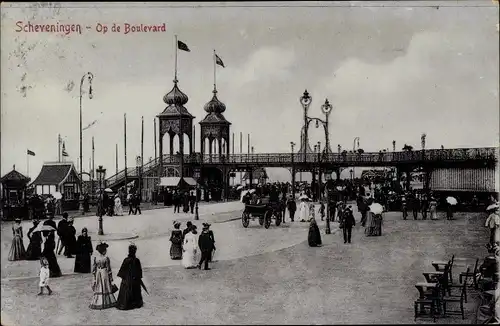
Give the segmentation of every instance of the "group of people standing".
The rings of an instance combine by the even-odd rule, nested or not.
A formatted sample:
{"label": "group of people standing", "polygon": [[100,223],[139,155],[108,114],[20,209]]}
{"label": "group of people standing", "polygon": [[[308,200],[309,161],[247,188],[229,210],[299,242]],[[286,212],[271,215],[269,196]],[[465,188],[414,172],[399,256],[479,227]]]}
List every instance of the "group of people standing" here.
{"label": "group of people standing", "polygon": [[180,209],[181,205],[184,213],[189,213],[194,214],[194,210],[196,202],[196,191],[187,192],[181,193],[182,192],[175,190],[172,196],[172,198],[174,209],[174,213],[180,213]]}
{"label": "group of people standing", "polygon": [[[420,196],[414,193],[408,192],[402,195],[401,200],[401,209],[404,221],[408,216],[408,211],[411,209],[414,220],[418,220],[418,213],[421,212],[423,220],[426,220],[429,212],[431,220],[437,220],[437,209],[438,203],[435,197],[431,193],[428,197],[425,193]],[[448,205],[447,218],[450,219],[453,217],[453,212],[451,206],[452,205]]]}
{"label": "group of people standing", "polygon": [[[174,221],[174,229],[171,234],[170,240],[171,242],[170,255],[172,260],[182,260],[183,267],[187,269],[204,267],[204,270],[210,270],[208,263],[212,261],[213,251],[216,251],[214,234],[212,230],[210,230],[210,224],[204,222],[201,234],[197,236],[197,226],[188,221],[186,227],[182,232],[180,229],[181,223],[177,221]],[[197,262],[198,252],[198,248],[201,254],[199,262]]]}

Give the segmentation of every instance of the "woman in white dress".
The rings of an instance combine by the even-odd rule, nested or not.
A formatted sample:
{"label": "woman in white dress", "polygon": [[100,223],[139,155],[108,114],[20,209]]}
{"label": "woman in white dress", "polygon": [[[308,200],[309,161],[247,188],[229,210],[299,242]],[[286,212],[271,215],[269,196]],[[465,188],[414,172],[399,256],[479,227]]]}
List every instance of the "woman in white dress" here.
{"label": "woman in white dress", "polygon": [[185,235],[183,243],[183,248],[182,263],[183,267],[187,269],[196,268],[198,264],[197,259],[198,243],[198,239],[197,235],[196,226],[192,224],[191,230]]}
{"label": "woman in white dress", "polygon": [[307,202],[307,199],[303,198],[305,199],[302,199],[299,207],[299,217],[301,222],[307,222],[305,221],[309,219],[309,206]]}
{"label": "woman in white dress", "polygon": [[114,204],[115,202],[114,209],[114,215],[117,216],[123,216],[123,209],[120,198],[117,193],[117,195],[115,195]]}

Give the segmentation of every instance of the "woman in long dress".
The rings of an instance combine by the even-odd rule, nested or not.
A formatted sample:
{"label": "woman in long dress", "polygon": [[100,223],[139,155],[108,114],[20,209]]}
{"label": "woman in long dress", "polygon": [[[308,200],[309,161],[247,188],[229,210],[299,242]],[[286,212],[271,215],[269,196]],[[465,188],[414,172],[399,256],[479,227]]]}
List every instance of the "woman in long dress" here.
{"label": "woman in long dress", "polygon": [[436,220],[438,219],[437,214],[437,202],[434,197],[432,197],[430,202],[429,205],[430,216],[431,220]]}
{"label": "woman in long dress", "polygon": [[188,269],[197,267],[198,263],[196,259],[197,250],[198,246],[196,226],[192,225],[190,232],[185,235],[183,245],[183,251],[182,264],[184,268]]}
{"label": "woman in long dress", "polygon": [[176,228],[172,231],[170,241],[171,241],[170,254],[172,260],[178,260],[182,259],[182,251],[183,237],[183,233],[180,229],[181,223],[177,222],[174,222],[174,228]]}
{"label": "woman in long dress", "polygon": [[94,257],[92,274],[94,279],[92,288],[94,293],[90,306],[91,309],[96,309],[100,310],[110,308],[116,306],[116,300],[112,289],[113,285],[112,282],[113,280],[111,266],[109,257],[106,256],[108,245],[105,243],[101,243],[96,246],[96,250],[99,253],[97,257]]}
{"label": "woman in long dress", "polygon": [[50,231],[47,235],[44,243],[44,247],[42,252],[42,256],[46,258],[49,264],[50,278],[60,277],[62,275],[61,270],[58,264],[56,256],[54,250],[56,249],[55,238],[55,231]]}
{"label": "woman in long dress", "polygon": [[299,217],[301,222],[305,222],[309,217],[309,206],[306,200],[307,199],[302,199],[302,200],[299,207]]}
{"label": "woman in long dress", "polygon": [[93,251],[92,243],[91,238],[88,234],[87,228],[83,228],[81,234],[78,238],[76,244],[76,254],[74,268],[74,272],[79,273],[91,273],[92,270],[91,265],[91,258]]}
{"label": "woman in long dress", "polygon": [[382,226],[383,218],[382,214],[373,214],[373,221],[374,225],[373,230],[373,235],[376,236],[381,236],[382,234]]}
{"label": "woman in long dress", "polygon": [[142,280],[142,269],[140,261],[136,256],[137,247],[133,244],[130,244],[128,251],[129,251],[128,256],[124,260],[119,271],[118,275],[122,280],[116,305],[116,308],[122,310],[128,310],[143,307],[143,302],[141,290]]}
{"label": "woman in long dress", "polygon": [[118,193],[115,197],[114,202],[114,215],[119,216],[123,216],[123,208],[120,197],[119,198]]}
{"label": "woman in long dress", "polygon": [[74,219],[70,218],[66,227],[65,233],[66,233],[65,241],[65,246],[67,246],[68,254],[69,252],[68,258],[73,258],[73,255],[75,255],[77,250],[76,239],[76,230],[73,223],[74,223]]}
{"label": "woman in long dress", "polygon": [[41,256],[42,250],[42,239],[41,232],[33,232],[36,228],[40,222],[41,221],[35,220],[33,220],[33,227],[29,229],[27,235],[30,241],[30,242],[27,248],[26,255],[26,259],[29,260],[39,260]]}
{"label": "woman in long dress", "polygon": [[13,239],[8,258],[9,261],[24,260],[26,257],[26,253],[25,248],[23,244],[23,232],[21,224],[21,219],[16,218],[13,227],[12,225]]}
{"label": "woman in long dress", "polygon": [[376,227],[376,222],[374,216],[374,214],[370,211],[368,211],[367,214],[367,218],[365,231],[365,235],[367,236],[371,236],[375,235],[376,231],[375,229]]}
{"label": "woman in long dress", "polygon": [[316,218],[312,218],[310,222],[310,224],[308,236],[308,242],[309,246],[314,247],[318,247],[322,245],[322,242],[319,228],[315,219]]}

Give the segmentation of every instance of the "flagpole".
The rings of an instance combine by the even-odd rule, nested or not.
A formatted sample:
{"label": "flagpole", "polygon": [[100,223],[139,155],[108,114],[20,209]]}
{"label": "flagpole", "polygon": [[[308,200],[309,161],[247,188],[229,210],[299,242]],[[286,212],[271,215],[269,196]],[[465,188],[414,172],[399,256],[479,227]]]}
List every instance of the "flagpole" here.
{"label": "flagpole", "polygon": [[157,158],[157,143],[156,134],[157,130],[156,123],[156,117],[154,120],[154,145],[155,161]]}
{"label": "flagpole", "polygon": [[174,79],[174,83],[178,82],[177,81],[177,67],[178,45],[177,35],[175,35],[175,64]]}
{"label": "flagpole", "polygon": [[144,145],[144,118],[142,115],[141,120],[141,168],[139,178],[139,198],[142,199],[142,192],[143,174],[142,176],[143,171],[144,161],[144,151],[143,153]]}
{"label": "flagpole", "polygon": [[61,137],[59,133],[58,136],[58,162],[61,162]]}
{"label": "flagpole", "polygon": [[95,154],[94,139],[94,135],[92,138],[92,161],[91,172],[92,170],[91,177],[91,190],[92,196],[94,193],[94,182],[95,164]]}
{"label": "flagpole", "polygon": [[27,154],[27,177],[29,177],[29,156],[31,155]]}
{"label": "flagpole", "polygon": [[[240,156],[240,161],[242,157],[242,132],[240,132],[240,148],[239,152]],[[243,182],[242,181],[243,174],[240,170],[240,184],[242,185]]]}
{"label": "flagpole", "polygon": [[216,53],[214,48],[213,52],[213,56],[214,72],[214,91],[216,91]]}
{"label": "flagpole", "polygon": [[126,113],[124,113],[124,156],[125,162],[124,160],[125,166],[125,194],[128,195],[128,179],[127,162],[127,158],[126,135]]}
{"label": "flagpole", "polygon": [[118,174],[118,144],[116,144],[115,149],[115,162],[116,174]]}

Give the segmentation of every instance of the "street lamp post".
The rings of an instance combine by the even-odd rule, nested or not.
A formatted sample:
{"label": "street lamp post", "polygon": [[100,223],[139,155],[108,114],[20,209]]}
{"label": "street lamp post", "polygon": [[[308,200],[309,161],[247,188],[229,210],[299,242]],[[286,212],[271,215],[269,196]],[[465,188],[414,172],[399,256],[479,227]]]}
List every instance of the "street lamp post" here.
{"label": "street lamp post", "polygon": [[321,143],[319,140],[317,144],[318,154],[318,200],[320,203],[322,199],[321,192],[322,181],[321,160]]}
{"label": "street lamp post", "polygon": [[292,187],[291,192],[292,190],[292,197],[294,201],[295,199],[295,174],[294,155],[294,146],[297,145],[293,142],[290,142],[291,148],[291,156],[292,172],[291,170],[292,176]]}
{"label": "street lamp post", "polygon": [[80,135],[80,149],[79,147],[80,153],[79,161],[80,171],[80,195],[82,191],[82,190],[83,178],[82,180],[83,162],[83,135],[82,114],[82,110],[83,88],[83,84],[85,80],[85,78],[87,78],[89,83],[89,99],[93,99],[92,86],[93,74],[90,72],[88,72],[82,76],[80,86],[80,100],[79,113]]}
{"label": "street lamp post", "polygon": [[199,220],[199,195],[198,197],[199,184],[200,172],[197,168],[194,172],[194,176],[196,180],[197,183],[196,188],[196,195],[195,212],[195,220]]}
{"label": "street lamp post", "polygon": [[99,219],[99,226],[98,235],[104,235],[103,228],[103,218],[102,218],[104,206],[103,208],[103,201],[104,183],[106,171],[106,168],[105,170],[101,164],[96,171],[97,177],[99,181],[101,191],[100,192],[100,207],[98,215]]}

